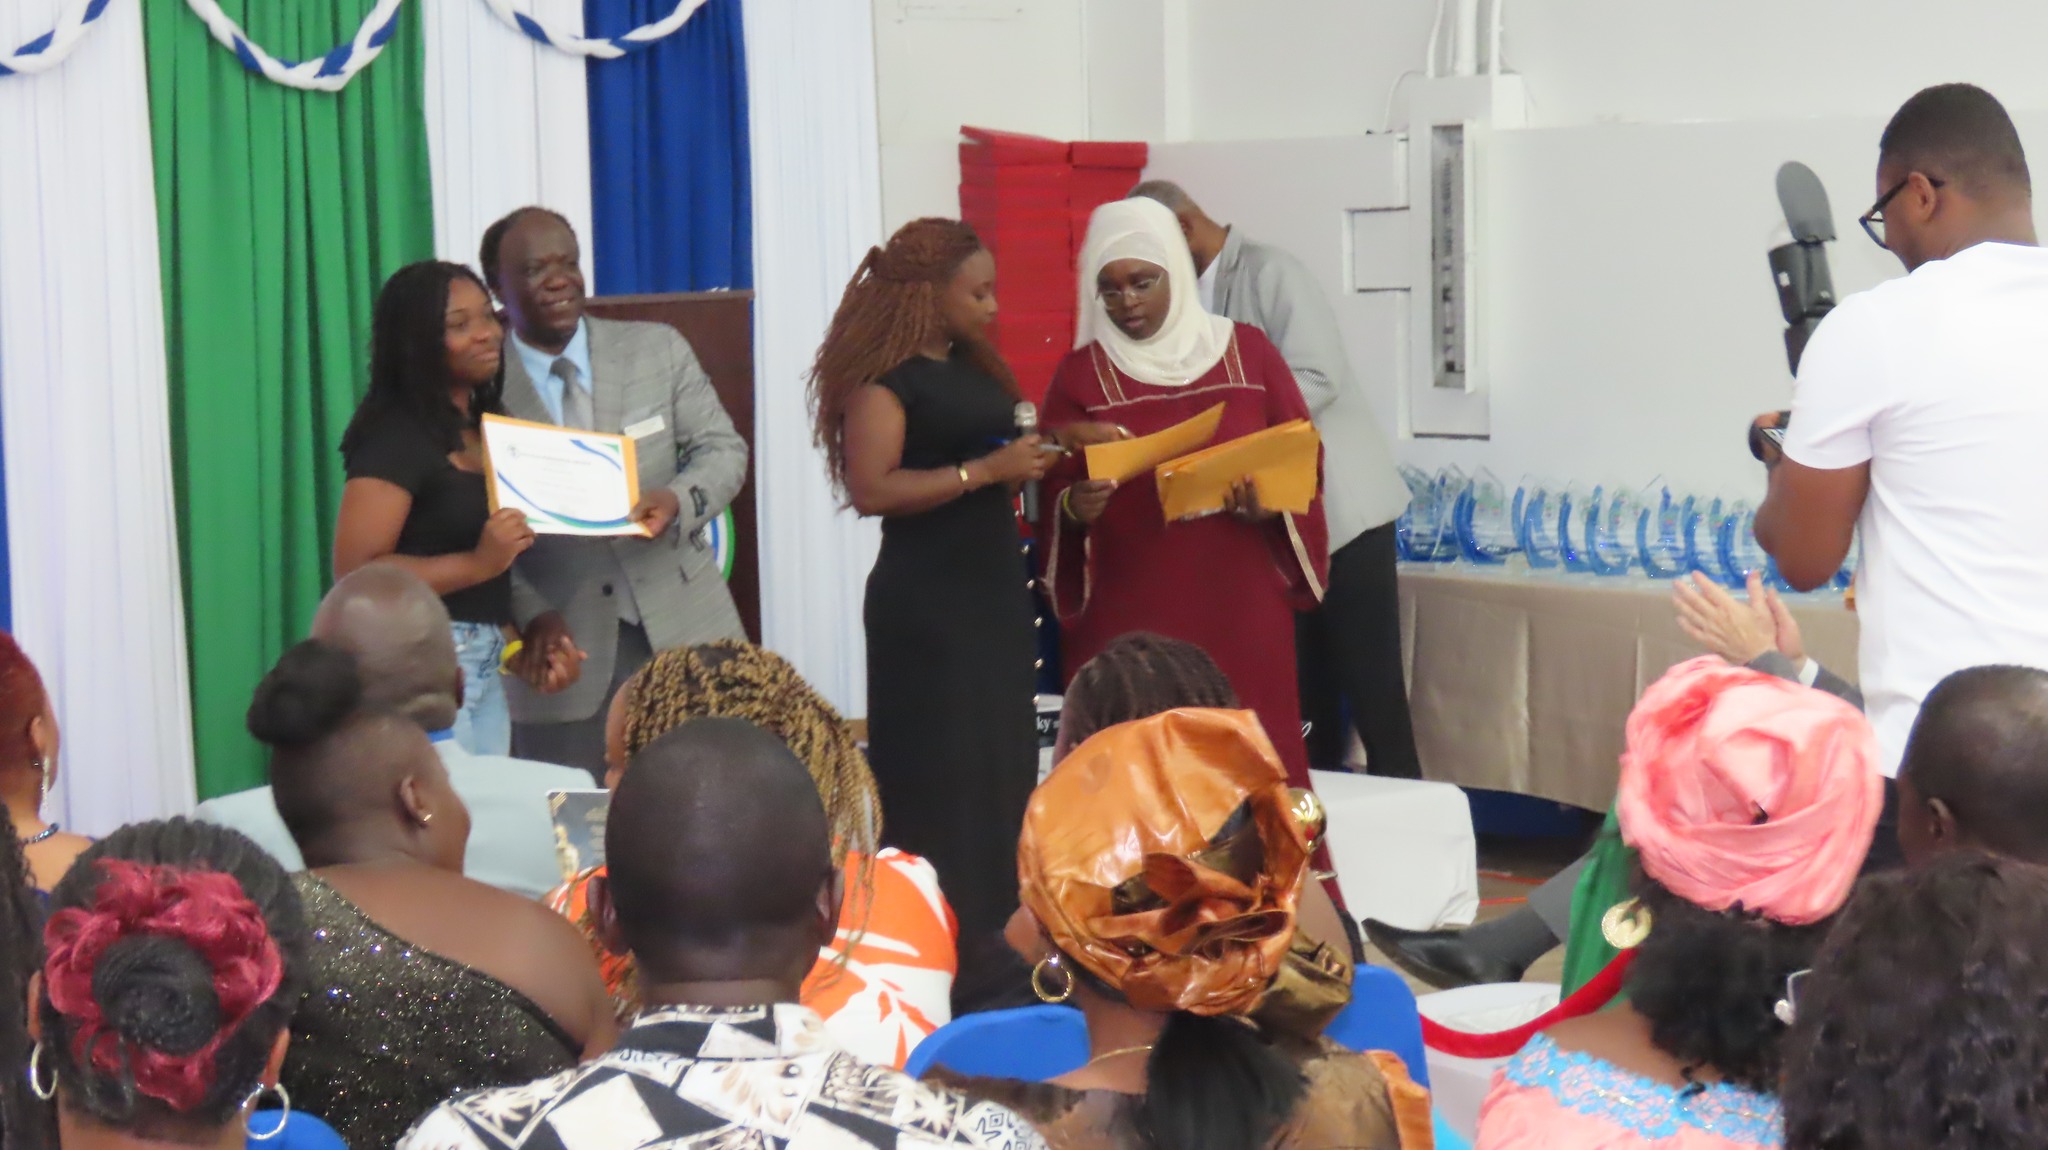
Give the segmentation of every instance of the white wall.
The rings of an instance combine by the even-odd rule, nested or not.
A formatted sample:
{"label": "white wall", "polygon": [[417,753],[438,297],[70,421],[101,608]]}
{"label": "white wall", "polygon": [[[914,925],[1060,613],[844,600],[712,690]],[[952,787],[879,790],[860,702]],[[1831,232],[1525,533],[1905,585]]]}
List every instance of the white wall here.
{"label": "white wall", "polygon": [[[1494,359],[1492,438],[1485,442],[1403,439],[1400,456],[1419,465],[1485,466],[1510,483],[1525,473],[1595,482],[1666,480],[1701,489],[1754,494],[1762,480],[1742,446],[1743,423],[1789,398],[1779,316],[1763,253],[1783,236],[1771,178],[1781,161],[1800,158],[1819,173],[1831,194],[1840,237],[1831,254],[1838,290],[1857,291],[1899,271],[1854,225],[1871,198],[1876,135],[1897,103],[1925,84],[1963,78],[1987,86],[2016,111],[2038,161],[2048,150],[2048,110],[2048,2],[1979,0],[1929,9],[1923,0],[1733,0],[1707,5],[1614,0],[1506,1],[1505,65],[1527,79],[1530,128],[1494,134],[1486,159],[1486,286],[1481,324]],[[891,22],[902,0],[876,0],[882,72],[885,213],[892,226],[915,213],[954,210],[953,130],[963,121],[1072,138],[1144,138],[1155,142],[1152,175],[1181,179],[1219,216],[1303,256],[1326,282],[1383,424],[1402,428],[1403,297],[1347,294],[1352,249],[1345,210],[1386,206],[1373,181],[1389,141],[1377,138],[1404,73],[1422,69],[1436,5],[1422,0],[1025,0],[1008,20]]]}
{"label": "white wall", "polygon": [[965,0],[874,0],[878,119],[885,230],[891,231],[914,217],[958,215],[958,130],[964,124],[1070,139],[1088,137],[1088,104],[1083,38],[1084,0],[1020,0],[1007,4]]}

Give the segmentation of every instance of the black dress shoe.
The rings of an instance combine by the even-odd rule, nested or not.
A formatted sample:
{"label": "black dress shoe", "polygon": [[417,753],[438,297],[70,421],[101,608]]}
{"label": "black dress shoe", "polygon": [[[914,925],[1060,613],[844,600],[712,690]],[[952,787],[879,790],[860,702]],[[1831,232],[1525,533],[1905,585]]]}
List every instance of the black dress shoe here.
{"label": "black dress shoe", "polygon": [[1508,960],[1483,953],[1466,943],[1461,930],[1410,931],[1367,918],[1362,925],[1369,941],[1404,971],[1437,989],[1449,989],[1478,984],[1519,982],[1527,969]]}

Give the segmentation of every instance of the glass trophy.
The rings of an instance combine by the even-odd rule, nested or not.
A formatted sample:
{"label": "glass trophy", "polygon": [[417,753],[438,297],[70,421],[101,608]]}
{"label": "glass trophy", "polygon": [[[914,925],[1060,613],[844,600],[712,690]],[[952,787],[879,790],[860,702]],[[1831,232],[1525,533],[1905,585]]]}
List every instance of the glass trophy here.
{"label": "glass trophy", "polygon": [[1453,504],[1453,529],[1459,552],[1464,561],[1481,566],[1500,566],[1519,550],[1513,503],[1500,482],[1489,470],[1482,469],[1473,475]]}
{"label": "glass trophy", "polygon": [[1688,573],[1684,535],[1684,516],[1688,501],[1675,498],[1669,486],[1661,486],[1654,479],[1641,495],[1635,526],[1635,538],[1638,561],[1647,577],[1660,580],[1674,580]]}
{"label": "glass trophy", "polygon": [[1597,500],[1586,509],[1585,557],[1592,572],[1603,577],[1626,576],[1635,569],[1634,532],[1639,503],[1634,493],[1617,487],[1607,488],[1605,503]]}
{"label": "glass trophy", "polygon": [[1593,570],[1587,538],[1588,529],[1603,501],[1604,490],[1596,486],[1589,493],[1575,485],[1566,489],[1558,499],[1557,530],[1560,564],[1568,574],[1591,574]]}
{"label": "glass trophy", "polygon": [[1408,508],[1396,521],[1397,550],[1401,559],[1413,562],[1435,562],[1451,557],[1438,555],[1445,545],[1450,509],[1442,504],[1440,478],[1404,464],[1399,470],[1409,488],[1411,497]]}
{"label": "glass trophy", "polygon": [[1722,581],[1731,588],[1743,587],[1751,571],[1768,570],[1769,577],[1782,587],[1784,581],[1777,576],[1768,556],[1757,543],[1754,536],[1754,510],[1746,500],[1738,500],[1726,508],[1715,528],[1716,548]]}
{"label": "glass trophy", "polygon": [[1556,528],[1556,506],[1558,497],[1551,485],[1526,476],[1517,489],[1511,513],[1520,550],[1530,570],[1545,572],[1558,570],[1562,562]]}

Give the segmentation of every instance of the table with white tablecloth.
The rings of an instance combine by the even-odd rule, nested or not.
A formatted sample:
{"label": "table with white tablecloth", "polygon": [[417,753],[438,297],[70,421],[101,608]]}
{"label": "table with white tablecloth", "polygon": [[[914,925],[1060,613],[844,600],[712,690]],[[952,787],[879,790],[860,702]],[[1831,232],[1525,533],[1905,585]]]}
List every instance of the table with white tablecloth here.
{"label": "table with white tablecloth", "polygon": [[[1595,810],[1607,809],[1613,798],[1627,715],[1643,689],[1671,666],[1703,652],[1678,628],[1669,585],[1640,578],[1543,578],[1464,567],[1404,566],[1399,579],[1403,641],[1417,745],[1426,778],[1467,786],[1528,794]],[[1810,654],[1835,673],[1856,682],[1857,619],[1835,595],[1787,596]]]}

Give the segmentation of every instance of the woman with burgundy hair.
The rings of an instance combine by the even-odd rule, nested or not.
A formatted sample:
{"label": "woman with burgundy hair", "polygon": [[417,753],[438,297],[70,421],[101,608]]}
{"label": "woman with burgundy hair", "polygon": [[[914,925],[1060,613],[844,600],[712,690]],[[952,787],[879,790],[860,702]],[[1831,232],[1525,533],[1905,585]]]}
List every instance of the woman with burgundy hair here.
{"label": "woman with burgundy hair", "polygon": [[[305,932],[299,897],[281,867],[255,843],[233,830],[185,818],[130,825],[88,848],[53,892],[39,972],[29,985],[27,1086],[39,1100],[55,1103],[57,1140],[67,1150],[103,1150],[155,1142],[220,1147],[292,1134],[278,1145],[294,1144],[320,1125],[292,1114],[278,1083],[290,1021],[303,987]],[[7,1130],[8,1150],[17,1146],[17,1129]]]}
{"label": "woman with burgundy hair", "polygon": [[53,705],[36,668],[9,633],[0,630],[0,797],[14,832],[24,848],[33,885],[47,892],[63,877],[73,860],[91,843],[85,836],[64,832],[58,824],[44,819],[41,811],[48,792],[55,784],[58,770],[59,732]]}

